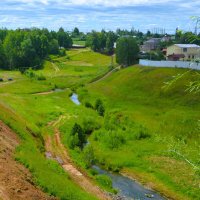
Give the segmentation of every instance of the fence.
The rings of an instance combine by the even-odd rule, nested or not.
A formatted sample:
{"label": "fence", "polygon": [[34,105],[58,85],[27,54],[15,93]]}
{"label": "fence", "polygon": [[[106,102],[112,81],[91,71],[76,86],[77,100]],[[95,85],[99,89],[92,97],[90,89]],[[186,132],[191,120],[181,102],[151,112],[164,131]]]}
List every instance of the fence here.
{"label": "fence", "polygon": [[188,68],[193,69],[200,70],[200,63],[191,62],[185,61],[158,61],[144,60],[140,59],[139,62],[140,65],[144,66],[161,67],[165,67],[176,68],[174,67],[183,68]]}

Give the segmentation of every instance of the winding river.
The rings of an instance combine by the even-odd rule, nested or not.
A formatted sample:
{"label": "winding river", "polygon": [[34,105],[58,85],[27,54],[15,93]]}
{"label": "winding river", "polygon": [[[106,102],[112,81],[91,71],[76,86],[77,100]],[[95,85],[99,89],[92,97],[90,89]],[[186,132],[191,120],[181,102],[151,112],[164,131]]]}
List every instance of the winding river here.
{"label": "winding river", "polygon": [[[111,178],[113,186],[113,188],[117,189],[119,192],[118,194],[120,198],[118,199],[135,200],[147,200],[151,199],[158,200],[164,200],[166,199],[159,194],[152,190],[146,188],[142,185],[132,179],[129,178],[118,173],[112,173],[108,171],[102,169],[98,166],[94,165],[93,168],[94,169],[100,174],[103,174],[108,176]],[[78,99],[78,95],[74,93],[73,93],[71,97],[70,98],[76,105],[80,105],[81,104],[79,100]]]}

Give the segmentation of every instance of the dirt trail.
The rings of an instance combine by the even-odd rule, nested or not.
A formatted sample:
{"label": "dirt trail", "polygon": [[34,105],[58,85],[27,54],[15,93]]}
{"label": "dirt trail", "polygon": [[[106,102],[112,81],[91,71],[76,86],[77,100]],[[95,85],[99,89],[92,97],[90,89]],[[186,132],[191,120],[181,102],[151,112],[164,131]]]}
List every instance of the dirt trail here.
{"label": "dirt trail", "polygon": [[90,178],[74,165],[74,164],[70,158],[70,157],[66,149],[62,143],[60,137],[60,133],[58,129],[59,128],[55,128],[55,133],[53,137],[49,136],[46,139],[46,145],[45,143],[46,149],[46,156],[49,158],[57,160],[62,166],[65,171],[69,174],[70,178],[76,182],[79,185],[86,191],[96,196],[100,199],[105,200],[107,200],[112,199],[106,195],[100,188],[95,185]]}
{"label": "dirt trail", "polygon": [[14,132],[1,121],[0,122],[0,199],[3,200],[55,200],[55,198],[50,197],[45,194],[38,188],[33,184],[32,178],[30,172],[22,165],[16,162],[13,155],[16,147],[19,143],[19,140]]}
{"label": "dirt trail", "polygon": [[117,67],[113,69],[107,73],[102,77],[90,83],[91,84],[93,84],[103,80],[108,77],[114,72],[120,69],[120,67]]}

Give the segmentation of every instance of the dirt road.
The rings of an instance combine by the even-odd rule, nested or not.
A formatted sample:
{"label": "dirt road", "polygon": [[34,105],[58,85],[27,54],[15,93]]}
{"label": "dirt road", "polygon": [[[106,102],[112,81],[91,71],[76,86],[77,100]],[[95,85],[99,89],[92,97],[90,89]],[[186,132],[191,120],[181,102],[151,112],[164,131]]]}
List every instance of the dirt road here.
{"label": "dirt road", "polygon": [[60,133],[58,129],[59,128],[55,128],[55,133],[53,138],[50,136],[47,137],[45,146],[46,148],[46,156],[51,159],[54,159],[61,164],[63,168],[69,175],[71,179],[79,185],[86,191],[96,196],[100,199],[104,200],[108,200],[112,198],[109,197],[97,186],[92,181],[86,174],[76,167],[70,158],[70,157],[66,149],[62,143],[60,137]]}
{"label": "dirt road", "polygon": [[14,132],[7,126],[1,121],[0,122],[0,199],[3,200],[55,200],[55,198],[49,197],[33,184],[32,178],[30,172],[22,165],[18,163],[14,160],[14,151],[16,147],[19,143],[19,140]]}

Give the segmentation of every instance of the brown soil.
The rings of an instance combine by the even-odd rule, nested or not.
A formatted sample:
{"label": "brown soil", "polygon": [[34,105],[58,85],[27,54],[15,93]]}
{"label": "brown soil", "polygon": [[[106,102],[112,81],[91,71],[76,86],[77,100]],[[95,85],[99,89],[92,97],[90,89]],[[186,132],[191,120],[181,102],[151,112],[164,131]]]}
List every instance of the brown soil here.
{"label": "brown soil", "polygon": [[75,165],[70,158],[70,157],[66,149],[62,143],[60,137],[60,133],[58,129],[59,128],[55,128],[55,133],[53,138],[50,136],[49,135],[46,139],[46,146],[45,144],[46,150],[46,155],[48,158],[57,160],[58,163],[60,163],[64,170],[69,174],[70,178],[86,191],[96,196],[100,199],[105,200],[107,200],[112,199],[107,195],[98,187],[92,181],[87,175],[78,168]]}
{"label": "brown soil", "polygon": [[16,147],[19,143],[19,140],[14,132],[7,126],[1,121],[0,122],[0,200],[55,200],[55,198],[47,196],[47,195],[34,185],[30,172],[22,165],[18,163],[14,160],[14,151]]}

